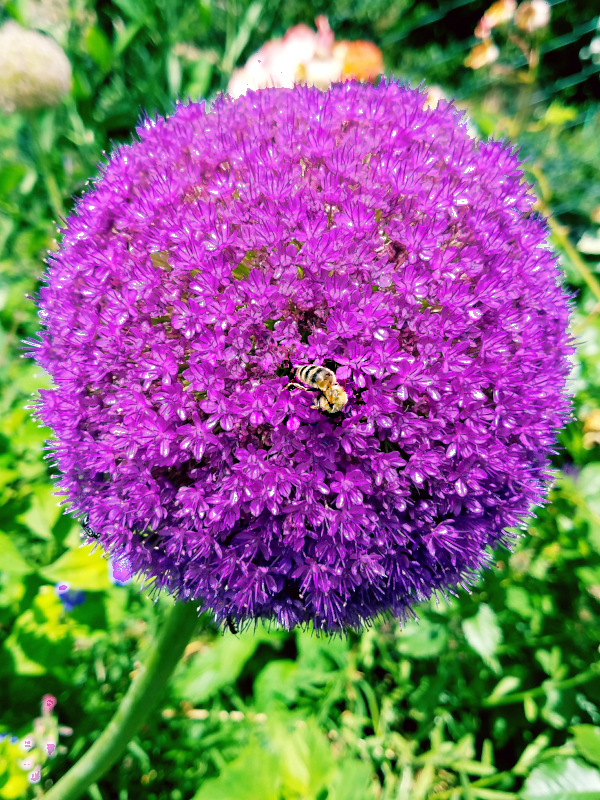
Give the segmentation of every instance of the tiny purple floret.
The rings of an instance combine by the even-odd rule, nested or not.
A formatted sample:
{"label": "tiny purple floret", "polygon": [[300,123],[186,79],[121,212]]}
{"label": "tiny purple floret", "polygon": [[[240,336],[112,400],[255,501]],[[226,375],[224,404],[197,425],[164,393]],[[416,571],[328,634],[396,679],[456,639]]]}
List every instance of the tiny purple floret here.
{"label": "tiny purple floret", "polygon": [[[376,86],[347,82],[325,92],[305,87],[251,91],[236,100],[221,95],[209,110],[202,104],[179,105],[171,118],[144,121],[132,146],[119,146],[64,226],[60,250],[51,255],[39,304],[44,330],[29,350],[53,378],[54,388],[42,391],[37,416],[55,431],[52,447],[63,493],[108,551],[173,594],[212,610],[219,622],[271,619],[284,628],[312,623],[317,630],[358,629],[383,612],[405,618],[415,603],[472,583],[490,560],[488,549],[512,541],[506,527],[522,526],[533,504],[544,502],[550,479],[549,456],[570,409],[565,387],[572,345],[566,332],[570,307],[544,219],[531,210],[535,201],[514,151],[504,142],[475,142],[451,102],[426,110],[426,92],[385,81]],[[298,366],[313,364],[331,369],[349,399],[337,414],[319,409],[315,388],[292,386]]]}

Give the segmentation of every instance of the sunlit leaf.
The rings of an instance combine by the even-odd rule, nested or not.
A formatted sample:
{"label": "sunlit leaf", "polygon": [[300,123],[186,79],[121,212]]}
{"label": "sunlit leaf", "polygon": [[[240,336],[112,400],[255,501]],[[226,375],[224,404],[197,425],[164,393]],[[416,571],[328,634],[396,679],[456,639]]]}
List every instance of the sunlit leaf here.
{"label": "sunlit leaf", "polygon": [[448,639],[448,629],[443,625],[433,623],[423,617],[419,622],[409,622],[403,629],[399,638],[398,649],[402,654],[419,659],[435,658],[443,652],[447,645]]}
{"label": "sunlit leaf", "polygon": [[53,583],[63,581],[69,584],[71,588],[90,591],[99,591],[108,589],[111,585],[109,574],[108,561],[103,557],[100,549],[94,550],[94,544],[77,547],[66,552],[56,561],[47,567],[39,570],[40,574],[47,580]]}
{"label": "sunlit leaf", "polygon": [[499,665],[495,657],[497,650],[503,639],[502,631],[497,621],[496,614],[488,604],[481,604],[475,617],[463,620],[462,625],[463,631],[468,643],[481,657],[487,663],[499,672]]}
{"label": "sunlit leaf", "polygon": [[12,540],[7,534],[0,532],[0,571],[9,573],[15,575],[23,575],[31,573],[34,568],[28,564],[19,551]]}
{"label": "sunlit leaf", "polygon": [[600,800],[600,772],[577,759],[556,757],[535,768],[527,779],[523,790],[520,795],[523,800]]}
{"label": "sunlit leaf", "polygon": [[600,765],[600,727],[583,723],[582,725],[573,726],[570,730],[574,734],[576,747],[583,756],[594,763]]}
{"label": "sunlit leaf", "polygon": [[226,767],[218,778],[204,781],[200,789],[194,796],[193,800],[259,800],[280,800],[280,792],[281,778],[278,760],[274,755],[261,748],[257,743],[253,742],[243,749],[239,757]]}

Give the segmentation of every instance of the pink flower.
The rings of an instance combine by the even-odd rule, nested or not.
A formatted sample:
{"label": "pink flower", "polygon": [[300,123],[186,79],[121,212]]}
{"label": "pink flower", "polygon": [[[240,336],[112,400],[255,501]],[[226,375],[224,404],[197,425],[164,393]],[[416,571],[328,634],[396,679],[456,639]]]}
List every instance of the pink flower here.
{"label": "pink flower", "polygon": [[512,19],[517,8],[516,0],[498,0],[487,9],[475,30],[475,36],[485,40],[489,38],[491,29]]}
{"label": "pink flower", "polygon": [[45,694],[42,699],[41,704],[42,715],[47,716],[51,714],[54,708],[57,703],[57,699],[53,696],[49,694]]}

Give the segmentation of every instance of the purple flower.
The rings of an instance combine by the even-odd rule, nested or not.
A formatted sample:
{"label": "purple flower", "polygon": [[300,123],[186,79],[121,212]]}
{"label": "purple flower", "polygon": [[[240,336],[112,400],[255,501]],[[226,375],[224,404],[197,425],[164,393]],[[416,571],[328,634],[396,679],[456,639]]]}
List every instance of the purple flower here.
{"label": "purple flower", "polygon": [[133,574],[130,563],[128,558],[124,557],[113,557],[110,561],[110,577],[112,582],[117,585],[123,586],[131,582]]}
{"label": "purple flower", "polygon": [[[52,445],[62,491],[109,552],[178,597],[196,599],[220,621],[269,618],[286,628],[311,622],[320,630],[358,627],[386,610],[404,618],[413,603],[471,581],[488,562],[486,550],[511,541],[505,528],[522,524],[532,504],[543,502],[550,477],[548,457],[570,408],[565,386],[572,349],[566,332],[569,310],[545,221],[531,211],[534,200],[515,153],[506,144],[473,142],[452,103],[425,110],[426,94],[389,81],[373,86],[349,82],[323,93],[311,87],[261,90],[239,98],[219,97],[209,111],[201,104],[180,105],[170,119],[145,120],[133,145],[119,147],[65,225],[60,251],[51,255],[39,306],[45,329],[29,350],[54,379],[54,389],[42,391],[37,416],[56,431]],[[299,365],[327,366],[349,398],[337,414],[320,409],[318,391],[290,386]]]}

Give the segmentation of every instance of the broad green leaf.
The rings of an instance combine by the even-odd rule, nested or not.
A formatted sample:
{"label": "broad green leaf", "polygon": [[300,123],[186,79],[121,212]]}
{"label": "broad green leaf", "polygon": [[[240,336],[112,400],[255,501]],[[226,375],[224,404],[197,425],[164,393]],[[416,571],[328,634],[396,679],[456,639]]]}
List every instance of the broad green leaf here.
{"label": "broad green leaf", "polygon": [[534,609],[531,605],[530,597],[526,590],[521,587],[512,585],[507,588],[506,604],[510,609],[524,618],[527,619],[532,617],[534,613]]}
{"label": "broad green leaf", "polygon": [[317,797],[328,781],[333,772],[334,766],[330,745],[314,719],[304,720],[292,720],[288,715],[279,717],[270,714],[268,726],[271,744],[279,759],[283,780],[285,796]]}
{"label": "broad green leaf", "polygon": [[27,167],[23,164],[8,164],[0,167],[0,195],[4,195],[8,194],[17,188],[17,187],[27,173]]}
{"label": "broad green leaf", "polygon": [[0,742],[0,797],[3,800],[17,800],[21,798],[29,796],[29,792],[30,784],[27,778],[27,772],[22,769],[20,765],[24,755],[18,743],[15,744],[11,743],[9,737]]}
{"label": "broad green leaf", "polygon": [[241,673],[246,663],[250,659],[261,642],[271,638],[265,629],[259,627],[254,631],[249,631],[236,636],[226,633],[212,645],[210,649],[197,655],[176,675],[172,684],[176,695],[194,704],[203,702],[214,695],[222,688],[233,683]]}
{"label": "broad green leaf", "polygon": [[475,617],[463,620],[462,625],[463,631],[468,643],[481,657],[487,663],[499,672],[499,665],[495,657],[497,650],[503,639],[502,631],[497,621],[496,615],[492,608],[486,604],[481,604]]}
{"label": "broad green leaf", "polygon": [[191,99],[195,101],[205,96],[209,88],[213,70],[213,64],[208,60],[203,58],[196,62],[191,69],[191,76],[190,81],[185,88],[184,94],[188,95]]}
{"label": "broad green leaf", "polygon": [[87,52],[95,63],[103,72],[107,72],[110,68],[112,59],[112,54],[110,42],[102,30],[95,26],[89,29],[85,37],[85,46]]}
{"label": "broad green leaf", "polygon": [[298,662],[284,659],[269,662],[259,674],[254,683],[254,693],[255,707],[259,710],[264,710],[274,703],[290,705],[296,701],[298,694]]}
{"label": "broad green leaf", "polygon": [[575,744],[579,752],[586,758],[596,764],[600,764],[600,727],[588,724],[576,725],[570,729],[575,738]]}
{"label": "broad green leaf", "polygon": [[576,482],[578,490],[584,498],[600,498],[600,463],[594,462],[583,467],[580,472]]}
{"label": "broad green leaf", "polygon": [[447,628],[443,625],[430,622],[427,618],[422,618],[419,623],[409,622],[403,629],[399,637],[398,650],[404,655],[419,659],[435,658],[441,654],[447,646],[448,634]]}
{"label": "broad green leaf", "polygon": [[41,538],[46,539],[52,539],[52,530],[62,513],[62,508],[57,505],[59,499],[54,493],[56,488],[51,484],[46,484],[34,487],[31,502],[28,511],[18,517],[18,521],[25,525],[34,533]]}
{"label": "broad green leaf", "polygon": [[600,585],[600,567],[589,567],[581,567],[575,570],[575,572],[579,579],[587,586]]}
{"label": "broad green leaf", "polygon": [[578,759],[556,757],[535,768],[527,779],[520,796],[524,800],[600,800],[600,772]]}
{"label": "broad green leaf", "polygon": [[305,631],[298,629],[296,633],[296,640],[298,651],[298,662],[303,670],[330,671],[335,667],[344,668],[348,662],[349,641],[340,637],[328,637],[320,636],[311,631]]}
{"label": "broad green leaf", "polygon": [[263,749],[257,743],[253,742],[243,749],[239,757],[234,761],[226,766],[218,778],[206,780],[192,800],[280,800],[281,777],[278,760],[273,754]]}
{"label": "broad green leaf", "polygon": [[368,795],[368,789],[371,783],[373,772],[372,764],[362,761],[348,758],[338,764],[329,786],[328,800],[364,800]]}
{"label": "broad green leaf", "polygon": [[71,588],[92,591],[101,591],[110,588],[111,584],[109,577],[108,561],[103,557],[101,549],[94,550],[94,544],[80,546],[67,551],[56,561],[47,567],[39,570],[41,576],[52,583],[57,583],[63,581],[69,584]]}
{"label": "broad green leaf", "polygon": [[0,532],[0,571],[9,573],[15,575],[22,575],[29,574],[35,570],[28,564],[20,553],[12,540],[7,534]]}
{"label": "broad green leaf", "polygon": [[73,641],[76,635],[86,633],[87,629],[75,623],[65,615],[63,607],[52,587],[42,586],[31,607],[18,617],[8,638],[4,644],[15,660],[17,674],[28,675],[42,674],[52,672],[65,681],[68,675],[66,663],[72,651]]}

